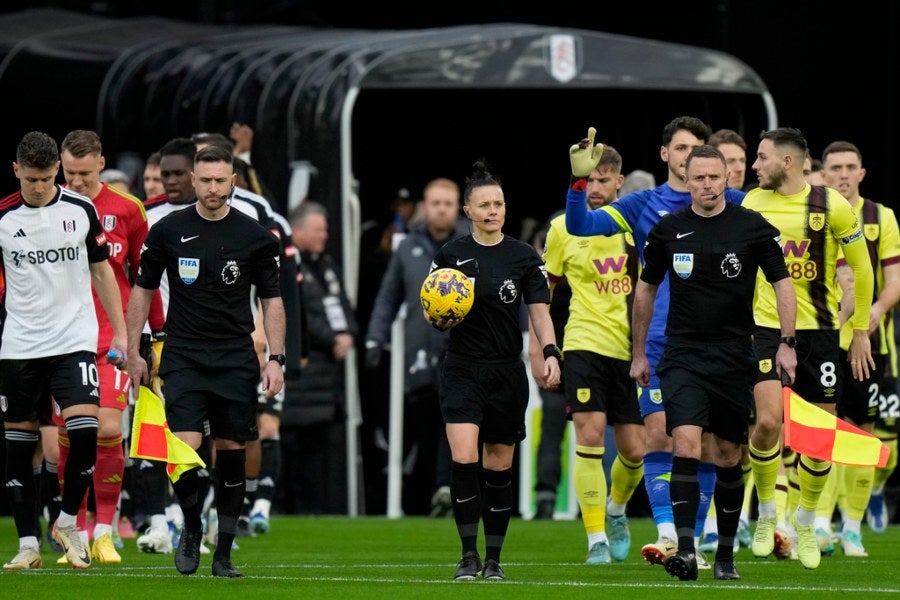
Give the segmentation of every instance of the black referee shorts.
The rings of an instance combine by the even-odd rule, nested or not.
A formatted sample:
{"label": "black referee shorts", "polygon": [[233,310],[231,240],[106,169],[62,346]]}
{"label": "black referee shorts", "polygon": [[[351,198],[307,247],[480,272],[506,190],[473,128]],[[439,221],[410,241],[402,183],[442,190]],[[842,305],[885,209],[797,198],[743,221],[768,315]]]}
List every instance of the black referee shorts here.
{"label": "black referee shorts", "polygon": [[720,438],[740,445],[748,442],[748,427],[753,404],[754,364],[753,348],[749,339],[717,343],[706,343],[689,340],[678,340],[670,337],[657,369],[661,384],[667,431],[670,435],[673,428],[683,425],[699,426]]}
{"label": "black referee shorts", "polygon": [[252,342],[248,342],[216,343],[178,343],[168,339],[160,367],[160,376],[163,381],[162,391],[165,397],[166,417],[172,432],[186,431],[205,432],[204,421],[208,420],[210,437],[244,442],[258,439],[257,423],[259,364]]}
{"label": "black referee shorts", "polygon": [[441,412],[445,423],[472,423],[479,426],[481,441],[485,443],[516,444],[525,438],[525,413],[529,398],[529,389],[525,367],[521,358],[499,361],[474,361],[448,354],[442,365],[440,381],[440,398]]}

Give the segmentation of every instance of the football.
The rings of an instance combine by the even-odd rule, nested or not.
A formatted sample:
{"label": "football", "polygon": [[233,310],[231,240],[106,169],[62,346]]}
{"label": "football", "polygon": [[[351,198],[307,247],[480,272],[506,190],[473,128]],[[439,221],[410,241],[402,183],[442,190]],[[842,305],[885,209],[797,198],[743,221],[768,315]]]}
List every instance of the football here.
{"label": "football", "polygon": [[441,268],[433,271],[428,275],[422,285],[420,295],[422,307],[434,320],[450,317],[460,319],[466,316],[471,308],[474,301],[474,288],[470,279],[459,270],[451,268]]}

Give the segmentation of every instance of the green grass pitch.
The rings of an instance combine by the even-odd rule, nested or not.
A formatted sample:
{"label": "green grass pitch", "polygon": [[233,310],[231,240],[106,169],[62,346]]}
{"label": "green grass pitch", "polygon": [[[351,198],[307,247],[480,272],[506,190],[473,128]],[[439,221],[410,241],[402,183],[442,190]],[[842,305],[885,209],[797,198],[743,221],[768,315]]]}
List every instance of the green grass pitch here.
{"label": "green grass pitch", "polygon": [[[741,581],[715,581],[710,571],[701,571],[698,582],[683,582],[669,577],[661,566],[649,566],[640,559],[640,546],[655,539],[655,527],[650,519],[631,520],[633,547],[626,562],[602,566],[583,565],[587,545],[581,521],[528,521],[512,520],[501,560],[508,580],[457,582],[451,580],[461,551],[452,519],[361,517],[277,517],[272,520],[272,532],[255,538],[238,538],[240,548],[232,553],[234,563],[246,576],[235,581],[211,577],[211,555],[202,555],[198,574],[184,578],[175,571],[172,555],[140,554],[133,539],[126,540],[122,565],[95,565],[85,572],[55,564],[56,556],[45,550],[42,570],[1,573],[0,598],[116,598],[218,600],[268,598],[382,599],[539,598],[674,600],[703,597],[753,599],[864,597],[900,599],[900,527],[892,526],[881,535],[862,528],[869,558],[845,558],[838,549],[832,557],[823,557],[820,568],[808,572],[796,561],[758,560],[745,548],[735,555]],[[12,518],[0,518],[1,559],[10,559],[18,548]]]}

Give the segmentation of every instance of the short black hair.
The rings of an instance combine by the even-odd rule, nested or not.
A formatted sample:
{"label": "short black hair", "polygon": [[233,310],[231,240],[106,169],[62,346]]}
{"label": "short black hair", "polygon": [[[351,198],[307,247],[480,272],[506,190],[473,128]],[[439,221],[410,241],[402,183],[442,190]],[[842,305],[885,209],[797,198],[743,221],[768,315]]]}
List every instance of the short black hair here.
{"label": "short black hair", "polygon": [[176,155],[186,157],[193,163],[196,152],[196,147],[190,139],[186,138],[174,138],[164,144],[159,151],[161,158],[165,156]]}
{"label": "short black hair", "polygon": [[226,149],[219,146],[210,145],[197,152],[194,158],[194,164],[196,165],[202,162],[210,163],[217,162],[225,162],[233,167],[233,155]]}
{"label": "short black hair", "polygon": [[32,131],[24,135],[17,148],[16,161],[18,165],[42,170],[51,168],[59,162],[59,152],[56,140],[47,134],[37,131]]}

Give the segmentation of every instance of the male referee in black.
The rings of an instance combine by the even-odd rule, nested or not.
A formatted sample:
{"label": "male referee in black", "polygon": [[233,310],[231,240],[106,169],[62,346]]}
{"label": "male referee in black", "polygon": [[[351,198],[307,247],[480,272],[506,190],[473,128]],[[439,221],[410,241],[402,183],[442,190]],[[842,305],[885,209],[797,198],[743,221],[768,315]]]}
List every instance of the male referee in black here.
{"label": "male referee in black", "polygon": [[[716,474],[714,497],[720,536],[714,563],[714,579],[740,579],[733,560],[733,546],[745,490],[740,462],[740,446],[747,443],[756,367],[751,337],[754,330],[753,304],[757,273],[760,268],[775,291],[782,339],[792,338],[795,332],[796,300],[793,284],[785,264],[779,231],[758,213],[725,201],[726,161],[720,150],[706,144],[695,148],[687,158],[685,180],[692,199],[691,205],[662,218],[649,234],[644,251],[645,263],[636,288],[633,309],[633,356],[631,374],[642,387],[649,384],[650,367],[644,349],[658,286],[667,275],[670,283],[670,308],[666,327],[667,343],[657,369],[660,377],[667,427],[674,443],[670,490],[674,521],[678,537],[678,550],[663,563],[668,573],[682,580],[698,579],[694,533],[699,496],[698,473],[702,432],[709,431],[714,435]],[[797,360],[793,345],[782,343],[770,368],[793,381]]]}
{"label": "male referee in black", "polygon": [[[142,250],[139,274],[130,299],[127,314],[128,339],[127,370],[134,386],[149,382],[147,366],[139,351],[141,333],[148,315],[151,297],[165,271],[171,288],[165,330],[168,335],[159,370],[165,399],[167,423],[175,435],[196,450],[200,445],[207,419],[216,450],[216,496],[219,530],[211,574],[220,577],[242,577],[242,573],[233,566],[230,555],[245,491],[245,443],[257,439],[257,383],[260,379],[259,366],[251,336],[254,326],[252,293],[262,301],[265,334],[272,353],[262,372],[262,386],[269,398],[283,387],[285,312],[280,294],[278,241],[271,232],[227,203],[235,180],[231,153],[212,145],[196,153],[192,181],[198,201],[195,206],[168,215],[151,227]],[[173,486],[184,514],[184,528],[175,557],[176,569],[184,575],[194,574],[199,567],[202,499],[198,498],[198,468],[184,473]]]}

